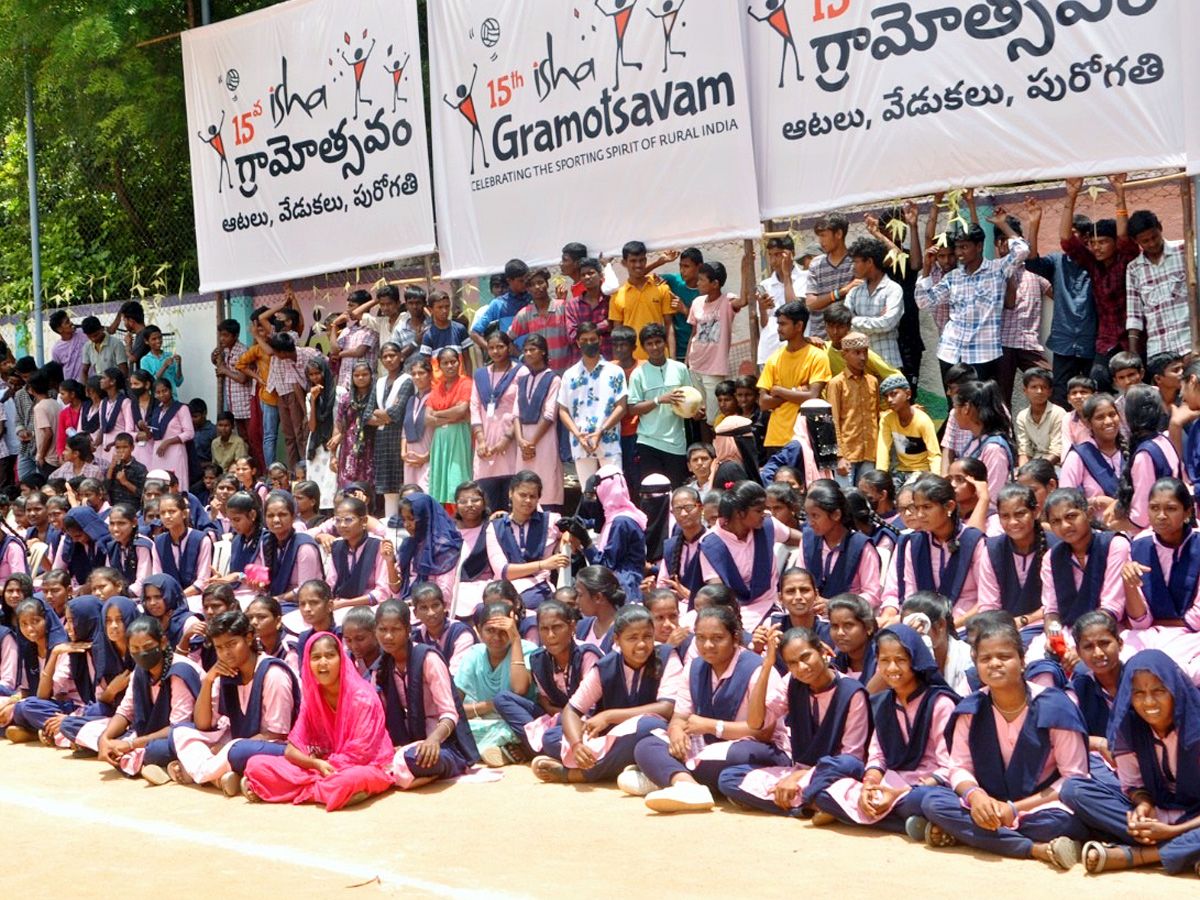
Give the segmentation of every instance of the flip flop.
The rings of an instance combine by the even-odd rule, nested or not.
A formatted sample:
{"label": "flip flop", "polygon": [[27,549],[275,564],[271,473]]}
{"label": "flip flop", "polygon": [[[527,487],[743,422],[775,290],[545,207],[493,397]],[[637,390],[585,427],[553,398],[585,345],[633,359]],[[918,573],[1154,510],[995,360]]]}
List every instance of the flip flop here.
{"label": "flip flop", "polygon": [[[1134,857],[1133,848],[1120,844],[1096,841],[1090,841],[1082,846],[1081,857],[1085,865],[1085,871],[1089,874],[1098,874],[1106,870],[1109,850],[1122,850],[1128,864],[1125,868],[1133,868]],[[1096,856],[1095,864],[1088,861],[1088,853],[1095,850]]]}
{"label": "flip flop", "polygon": [[240,783],[240,788],[242,795],[246,798],[248,802],[255,803],[261,802],[261,798],[255,793],[250,784],[248,777],[243,776]]}
{"label": "flip flop", "polygon": [[194,784],[194,780],[187,772],[178,760],[174,760],[169,763],[167,767],[167,772],[171,780],[177,784],[186,785]]}
{"label": "flip flop", "polygon": [[910,839],[915,842],[924,842],[926,831],[929,825],[928,820],[919,815],[914,815],[907,818],[905,822],[905,832]]}
{"label": "flip flop", "polygon": [[1051,857],[1055,865],[1061,870],[1069,870],[1079,863],[1082,857],[1083,843],[1065,836],[1061,836],[1051,841],[1048,845]]}
{"label": "flip flop", "polygon": [[823,811],[818,811],[813,814],[810,821],[812,826],[820,827],[836,823],[838,818],[827,812]]}

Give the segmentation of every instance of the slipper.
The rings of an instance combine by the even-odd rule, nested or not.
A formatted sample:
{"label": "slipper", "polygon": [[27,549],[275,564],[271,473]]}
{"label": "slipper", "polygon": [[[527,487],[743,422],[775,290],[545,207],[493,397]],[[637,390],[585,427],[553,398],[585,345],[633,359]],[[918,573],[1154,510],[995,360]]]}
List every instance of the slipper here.
{"label": "slipper", "polygon": [[153,786],[159,786],[167,784],[171,781],[170,776],[166,770],[158,765],[151,764],[147,764],[142,766],[140,773],[143,779]]}
{"label": "slipper", "polygon": [[833,815],[824,811],[817,811],[811,816],[811,825],[818,827],[829,825],[837,822],[837,818]]}
{"label": "slipper", "polygon": [[240,788],[242,795],[246,798],[248,802],[255,803],[261,802],[261,798],[255,793],[250,784],[248,777],[243,776],[240,783]]}
{"label": "slipper", "polygon": [[1061,836],[1049,842],[1048,846],[1052,860],[1059,869],[1069,870],[1081,861],[1083,843],[1065,836]]}
{"label": "slipper", "polygon": [[927,845],[934,848],[943,848],[955,846],[959,843],[957,838],[947,832],[932,822],[928,822],[926,826],[924,838]]}
{"label": "slipper", "polygon": [[240,776],[235,772],[231,771],[218,778],[218,784],[225,796],[231,798],[237,796],[240,792]]}
{"label": "slipper", "polygon": [[547,756],[542,755],[535,758],[532,762],[532,772],[540,781],[548,783],[567,783],[569,779],[567,769],[559,761]]}
{"label": "slipper", "polygon": [[[1089,874],[1098,874],[1106,870],[1109,850],[1123,850],[1127,864],[1126,868],[1133,868],[1134,857],[1133,848],[1120,844],[1097,841],[1090,841],[1082,846],[1081,857],[1085,864],[1085,871]],[[1094,850],[1096,854],[1095,861],[1091,862],[1088,855]]]}

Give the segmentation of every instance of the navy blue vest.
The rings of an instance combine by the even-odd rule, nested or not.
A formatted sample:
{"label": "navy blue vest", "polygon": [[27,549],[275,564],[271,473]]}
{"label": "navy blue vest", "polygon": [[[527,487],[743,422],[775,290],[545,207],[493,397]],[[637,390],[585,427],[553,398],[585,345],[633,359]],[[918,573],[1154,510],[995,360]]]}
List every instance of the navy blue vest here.
{"label": "navy blue vest", "polygon": [[347,541],[340,539],[334,542],[331,552],[336,575],[336,584],[333,592],[335,597],[346,599],[360,597],[366,594],[375,569],[381,541],[378,537],[364,536],[365,546],[356,564],[351,568],[349,561],[350,548]]}
{"label": "navy blue vest", "polygon": [[552,706],[561,708],[566,706],[570,698],[579,686],[583,676],[583,663],[588,656],[598,659],[602,653],[591,645],[572,642],[567,670],[566,692],[560,690],[554,677],[556,666],[553,656],[545,647],[539,647],[531,654],[529,662],[530,673],[541,692]]}
{"label": "navy blue vest", "polygon": [[823,757],[839,754],[846,721],[853,697],[860,692],[866,697],[866,690],[862,682],[840,675],[829,689],[835,692],[824,717],[819,720],[814,714],[816,696],[809,686],[792,677],[788,683],[788,711],[786,720],[789,727],[793,762],[797,765],[814,766]]}
{"label": "navy blue vest", "polygon": [[1100,737],[1106,737],[1111,716],[1111,706],[1103,688],[1082,665],[1078,665],[1071,680],[1071,687],[1075,694],[1090,735]]}
{"label": "navy blue vest", "polygon": [[[269,567],[270,577],[269,590],[273,597],[287,593],[300,547],[306,545],[318,546],[314,538],[304,533],[294,532],[283,544],[281,551],[276,553],[275,565]],[[264,561],[268,560],[266,550],[268,541],[276,541],[275,536],[264,530],[261,540]]]}
{"label": "navy blue vest", "polygon": [[506,514],[492,523],[497,539],[509,562],[520,564],[538,561],[543,558],[546,538],[549,526],[548,516],[543,511],[537,511],[527,520],[525,546],[523,551],[511,527],[511,518]]}
{"label": "navy blue vest", "polygon": [[970,570],[976,546],[984,536],[983,532],[969,526],[962,529],[958,536],[959,548],[946,562],[941,574],[936,576],[932,569],[930,535],[925,532],[913,532],[908,543],[913,564],[916,590],[935,591],[948,598],[953,603],[957,602],[961,589]]}
{"label": "navy blue vest", "polygon": [[[694,711],[696,715],[727,721],[736,721],[739,709],[746,695],[752,677],[761,667],[761,658],[752,652],[739,653],[733,664],[734,669],[728,678],[719,684],[715,692],[712,686],[712,667],[699,656],[691,664],[689,681]],[[712,743],[718,741],[714,735],[705,735],[705,743]]]}
{"label": "navy blue vest", "polygon": [[472,629],[464,623],[453,620],[447,620],[444,624],[440,639],[432,639],[428,634],[425,628],[414,629],[413,634],[414,640],[418,643],[436,647],[446,661],[450,660],[454,646],[461,635],[465,633],[470,635],[473,643],[478,643],[478,639]]}
{"label": "navy blue vest", "polygon": [[[408,662],[405,674],[408,707],[403,705],[395,683],[395,659],[389,654],[383,654],[378,661],[377,680],[384,703],[387,729],[394,746],[401,747],[427,738],[424,699],[424,664],[427,654],[432,653],[445,664],[438,650],[430,645],[409,643]],[[468,724],[459,693],[455,690],[455,702],[458,719],[455,729],[442,744],[455,747],[463,757],[473,764],[479,760],[478,750]]]}
{"label": "navy blue vest", "polygon": [[700,549],[722,581],[732,590],[741,605],[747,605],[770,589],[775,572],[774,557],[774,522],[767,518],[762,528],[755,531],[753,539],[754,546],[753,565],[750,583],[746,583],[734,562],[731,553],[723,540],[715,533],[706,534],[701,540]]}
{"label": "navy blue vest", "polygon": [[219,712],[230,719],[231,738],[251,738],[262,731],[261,723],[263,694],[266,677],[272,667],[279,667],[289,676],[293,701],[291,719],[293,725],[298,714],[301,700],[300,684],[294,672],[284,661],[272,656],[264,656],[255,669],[250,695],[245,710],[240,705],[238,691],[240,679],[222,676],[220,680]]}
{"label": "navy blue vest", "polygon": [[183,540],[179,561],[175,561],[172,538],[165,531],[154,538],[162,573],[174,577],[184,589],[194,585],[198,577],[198,560],[201,545],[208,537],[206,532],[195,528],[188,528]]}
{"label": "navy blue vest", "polygon": [[1051,549],[1051,568],[1059,615],[1063,623],[1069,627],[1084,613],[1098,608],[1111,543],[1116,536],[1116,532],[1095,532],[1089,550],[1080,588],[1075,587],[1071,546],[1064,541]]}
{"label": "navy blue vest", "polygon": [[139,736],[149,735],[168,727],[172,696],[171,677],[178,676],[195,699],[202,685],[200,675],[193,666],[180,661],[170,666],[161,679],[161,685],[157,698],[151,700],[150,672],[139,666],[134,670],[131,686],[133,693],[134,713],[131,725],[133,732]]}
{"label": "navy blue vest", "polygon": [[689,592],[689,609],[693,608],[695,595],[704,584],[700,563],[701,553],[694,551],[687,564],[682,566],[680,572],[671,572],[670,568],[679,544],[684,538],[682,531],[677,529],[665,541],[663,547],[663,559],[667,564],[668,575],[677,578]]}
{"label": "navy blue vest", "polygon": [[990,696],[980,691],[972,694],[958,704],[954,715],[971,714],[972,718],[968,734],[968,741],[977,782],[992,798],[1008,801],[1017,801],[1042,791],[1061,776],[1056,768],[1043,780],[1039,780],[1047,759],[1052,752],[1050,728],[1074,730],[1086,738],[1087,728],[1080,711],[1065,693],[1055,688],[1047,688],[1031,700],[1027,714],[1008,765],[1003,764]]}
{"label": "navy blue vest", "polygon": [[[1042,589],[1040,561],[1034,561],[1029,570],[1024,584],[1019,583],[1014,560],[1016,552],[1011,540],[1007,535],[1002,534],[986,538],[986,548],[991,566],[998,583],[1001,607],[1015,617],[1032,613],[1042,607]],[[1050,546],[1057,542],[1057,538],[1050,538]]]}
{"label": "navy blue vest", "polygon": [[806,569],[810,572],[818,592],[823,597],[832,597],[849,591],[865,549],[870,543],[870,539],[858,531],[848,531],[838,546],[838,557],[827,577],[823,572],[821,550],[825,540],[817,536],[809,526],[804,526],[802,533],[802,551]]}
{"label": "navy blue vest", "polygon": [[1106,496],[1115,496],[1118,488],[1119,476],[1116,470],[1095,444],[1088,442],[1073,444],[1072,448],[1080,458],[1087,472],[1098,484]]}
{"label": "navy blue vest", "polygon": [[1161,567],[1154,537],[1149,535],[1133,539],[1130,558],[1151,570],[1142,579],[1142,590],[1150,612],[1155,620],[1182,619],[1195,600],[1198,580],[1200,580],[1200,542],[1194,531],[1189,531],[1179,549],[1168,581],[1165,577]]}
{"label": "navy blue vest", "polygon": [[[598,712],[609,709],[630,709],[648,705],[657,702],[661,676],[661,670],[654,674],[645,666],[636,673],[632,690],[626,684],[624,673],[624,659],[620,651],[613,651],[602,658],[596,665],[601,682],[602,693],[594,711]],[[586,715],[591,711],[585,710],[576,710],[581,716]]]}
{"label": "navy blue vest", "polygon": [[[577,623],[575,631],[575,637],[577,641],[583,641],[590,633],[596,620],[595,616],[585,616]],[[610,627],[608,631],[600,637],[599,650],[602,654],[607,654],[612,650],[614,639],[613,627]]]}
{"label": "navy blue vest", "polygon": [[900,771],[911,771],[916,769],[924,756],[931,730],[934,708],[940,696],[949,696],[957,702],[959,698],[948,686],[940,685],[924,685],[919,706],[907,738],[902,734],[897,713],[897,702],[894,690],[888,689],[873,695],[870,700],[874,727],[889,770]]}

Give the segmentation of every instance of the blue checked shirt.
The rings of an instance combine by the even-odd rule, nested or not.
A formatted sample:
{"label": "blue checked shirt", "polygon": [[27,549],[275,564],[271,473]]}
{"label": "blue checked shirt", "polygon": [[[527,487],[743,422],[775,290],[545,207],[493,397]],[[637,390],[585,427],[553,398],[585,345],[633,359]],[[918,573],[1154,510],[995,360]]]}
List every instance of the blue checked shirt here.
{"label": "blue checked shirt", "polygon": [[1008,255],[998,260],[985,260],[973,274],[967,274],[963,267],[955,268],[934,286],[928,276],[917,283],[916,302],[920,308],[934,308],[946,303],[949,307],[950,318],[940,337],[937,352],[938,359],[948,363],[983,364],[999,358],[1002,353],[1000,333],[1007,282],[1029,255],[1029,246],[1023,239],[1015,237],[1010,240]]}

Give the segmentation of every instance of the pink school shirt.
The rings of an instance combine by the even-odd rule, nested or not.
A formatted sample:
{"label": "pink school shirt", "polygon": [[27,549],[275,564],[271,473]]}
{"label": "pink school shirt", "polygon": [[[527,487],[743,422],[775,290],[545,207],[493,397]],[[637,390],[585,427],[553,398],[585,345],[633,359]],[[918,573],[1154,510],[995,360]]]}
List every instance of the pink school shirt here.
{"label": "pink school shirt", "polygon": [[[284,592],[297,589],[300,585],[309,580],[323,578],[324,574],[319,546],[305,544],[298,547],[295,562]],[[266,566],[261,544],[254,561],[256,565]]]}
{"label": "pink school shirt", "polygon": [[[754,532],[749,532],[743,541],[719,524],[711,530],[726,544],[736,568],[748,586],[754,573]],[[777,572],[772,574],[768,588],[742,608],[743,621],[748,628],[756,627],[774,607],[778,595],[777,586]],[[706,556],[702,555],[700,564],[703,581],[708,582],[721,579]],[[773,530],[775,543],[787,543],[788,531],[777,524]]]}
{"label": "pink school shirt", "polygon": [[[870,728],[869,701],[865,693],[857,691],[851,700],[843,730],[840,747],[836,754],[852,755],[861,760],[865,756]],[[768,688],[767,705],[767,720],[781,723],[780,732],[789,710],[788,697],[788,687],[793,677],[789,675],[786,679],[779,676],[777,670],[772,673],[777,676]],[[824,719],[835,693],[833,687],[839,678],[852,677],[836,671],[834,681],[829,688],[815,695],[818,707],[818,719]]]}
{"label": "pink school shirt", "polygon": [[[423,685],[423,696],[425,715],[425,736],[431,735],[440,721],[446,719],[457,725],[458,716],[454,699],[452,680],[446,664],[436,653],[426,653],[422,667]],[[392,677],[402,703],[407,710],[408,705],[406,673],[394,668]],[[373,677],[378,684],[378,667]]]}
{"label": "pink school shirt", "polygon": [[[193,717],[195,699],[180,676],[171,676],[171,702],[168,720],[171,725],[191,721]],[[135,717],[133,690],[127,690],[115,712],[132,725]],[[162,681],[150,685],[150,700],[152,705],[156,701],[162,688]]]}
{"label": "pink school shirt", "polygon": [[[1155,534],[1152,538],[1165,582],[1169,583],[1175,562],[1175,550],[1162,544]],[[1185,612],[1183,619],[1188,630],[1192,632],[1200,632],[1200,604],[1197,600],[1197,596],[1193,596],[1191,604]],[[1140,619],[1135,623],[1131,622],[1131,627],[1139,629],[1153,626],[1153,616],[1148,612],[1147,616]]]}
{"label": "pink school shirt", "polygon": [[1072,409],[1064,419],[1062,425],[1062,447],[1067,448],[1074,444],[1081,443],[1092,438],[1091,429],[1078,413]]}
{"label": "pink school shirt", "polygon": [[[1126,796],[1132,796],[1133,792],[1145,789],[1145,784],[1136,752],[1115,755],[1117,775],[1123,792]],[[1178,731],[1173,731],[1161,739],[1167,756],[1167,761],[1172,772],[1178,772]],[[1166,810],[1156,807],[1155,818],[1169,824],[1174,824],[1182,819],[1187,811],[1178,809]]]}
{"label": "pink school shirt", "polygon": [[7,634],[0,643],[0,685],[10,691],[15,691],[18,685],[19,673],[19,656],[15,634]]}
{"label": "pink school shirt", "polygon": [[[494,444],[510,433],[516,416],[515,411],[517,396],[517,375],[494,403],[486,406],[482,403],[477,385],[473,383],[469,407],[471,428],[482,428],[484,443]],[[478,479],[513,475],[517,471],[518,453],[516,441],[511,439],[504,450],[491,458],[483,459],[473,452],[472,457],[474,478]],[[484,370],[484,377],[489,379],[494,386],[502,379],[494,376],[490,368]],[[501,373],[501,377],[511,374],[511,369]],[[524,367],[512,362],[519,370]]]}
{"label": "pink school shirt", "polygon": [[[193,585],[182,585],[186,589],[193,586],[202,591],[207,584],[212,574],[211,561],[212,563],[213,541],[210,533],[205,533],[197,554],[196,579]],[[181,545],[169,539],[167,552],[171,554],[177,566],[181,557]],[[185,533],[184,540],[193,529],[189,527]]]}
{"label": "pink school shirt", "polygon": [[[283,669],[273,665],[264,678],[261,717],[258,731],[285,735],[290,732],[293,719],[293,701],[291,677]],[[219,730],[228,729],[228,719],[219,715],[220,691],[215,684],[212,696],[212,720],[220,726]],[[238,684],[238,701],[242,711],[246,710],[253,687],[253,678],[248,684]],[[262,653],[259,658],[256,669],[269,664],[273,657]]]}
{"label": "pink school shirt", "polygon": [[[393,593],[390,588],[386,561],[381,547],[376,555],[375,564],[372,571],[368,576],[367,591],[368,603],[373,606],[391,597]],[[337,573],[332,551],[324,564],[324,579],[331,589],[337,591]],[[367,546],[366,535],[356,548],[349,549],[348,558],[348,571],[352,572],[358,566]],[[342,538],[334,544],[345,542]]]}
{"label": "pink school shirt", "polygon": [[[976,574],[981,556],[986,555],[986,544],[981,538],[977,543],[958,597],[950,598],[954,602],[953,613],[957,616],[972,609],[978,601],[978,586]],[[908,542],[905,546],[902,558],[893,553],[897,567],[903,564],[904,582],[909,592],[915,591],[916,579],[912,556],[913,550],[913,542]],[[883,590],[882,608],[900,610],[903,599],[898,596],[898,580],[893,576]],[[949,555],[943,544],[931,536],[930,545],[931,567],[935,573],[939,571]],[[955,537],[960,538],[964,527],[960,525]]]}
{"label": "pink school shirt", "polygon": [[997,499],[1001,490],[1010,479],[1012,462],[1004,450],[995,443],[988,443],[979,452],[978,457],[984,464],[987,470],[987,482],[989,497],[989,510],[995,513],[997,506]]}
{"label": "pink school shirt", "polygon": [[[487,557],[493,571],[500,578],[510,580],[518,592],[523,592],[539,584],[548,582],[551,572],[543,570],[529,576],[515,579],[508,576],[507,571],[510,561],[505,554],[493,527],[489,524],[486,534]],[[538,558],[543,559],[557,552],[561,536],[557,524],[547,525],[545,541]],[[519,546],[521,542],[521,528],[517,523],[510,520],[508,524]]]}
{"label": "pink school shirt", "polygon": [[[700,551],[699,542],[708,532],[704,528],[697,536],[695,540],[690,542],[685,540],[681,555],[679,569],[682,574],[691,562]],[[655,586],[659,588],[669,587],[669,580],[668,561],[665,557],[660,563]]]}
{"label": "pink school shirt", "polygon": [[[976,612],[1001,609],[1001,603],[999,579],[993,568],[990,554],[985,552],[975,554],[973,565],[977,586],[978,605],[976,607]],[[1012,556],[1017,577],[1017,588],[1023,588],[1031,572],[1034,556],[1033,552],[1026,555],[1015,553]]]}
{"label": "pink school shirt", "polygon": [[[604,692],[599,670],[595,666],[596,659],[592,653],[584,656],[585,671],[579,685],[568,701],[568,705],[581,716],[588,716],[599,702]],[[645,669],[635,670],[623,662],[622,669],[627,691],[632,692],[635,676],[640,672],[645,676]],[[561,681],[556,677],[559,687],[565,690],[565,671]],[[660,694],[662,683],[660,680]]]}
{"label": "pink school shirt", "polygon": [[[878,551],[874,545],[868,544],[861,555],[858,566],[850,582],[849,592],[862,596],[874,610],[878,610],[881,602],[881,561]],[[824,539],[820,539],[820,558],[822,571],[831,571],[841,554],[840,545],[831,548]]]}
{"label": "pink school shirt", "polygon": [[[1124,585],[1121,574],[1124,565],[1130,561],[1130,541],[1120,534],[1110,544],[1100,595],[1099,608],[1109,612],[1117,622],[1122,622],[1126,617]],[[1041,566],[1043,610],[1047,616],[1058,614],[1057,594],[1054,585],[1050,553],[1045,553]],[[1073,553],[1068,555],[1076,589],[1083,583],[1084,568]],[[1151,618],[1148,613],[1144,617],[1130,622],[1131,627],[1149,628]]]}
{"label": "pink school shirt", "polygon": [[[1153,461],[1148,453],[1142,452],[1135,456],[1131,469],[1131,479],[1133,486],[1133,496],[1129,513],[1130,521],[1141,529],[1149,526],[1149,512],[1148,507],[1150,491],[1157,478]],[[1179,455],[1169,437],[1163,433],[1153,438],[1152,443],[1161,450],[1174,476],[1178,478],[1182,476],[1182,469]]]}
{"label": "pink school shirt", "polygon": [[[1067,452],[1062,465],[1059,481],[1059,487],[1081,489],[1088,499],[1107,495],[1099,483],[1090,475],[1080,456],[1073,445]],[[1112,454],[1102,454],[1118,476],[1124,470],[1124,454],[1117,448]],[[1080,442],[1095,445],[1094,439],[1089,436],[1085,440]]]}
{"label": "pink school shirt", "polygon": [[[1051,748],[1037,782],[1042,783],[1056,768],[1060,776],[1051,787],[1056,790],[1070,777],[1088,777],[1089,770],[1087,742],[1081,734],[1066,729],[1050,728],[1049,732]],[[968,744],[968,736],[973,716],[961,715],[956,721],[950,755],[950,783],[956,791],[965,783],[976,781],[974,764]],[[995,727],[1003,763],[1007,766],[1011,758],[1028,712],[1028,706],[1011,724],[993,707],[990,711],[995,720]],[[1038,696],[1045,688],[1032,683],[1026,683],[1031,698]],[[1021,815],[1027,815],[1034,810],[1026,810]]]}
{"label": "pink school shirt", "polygon": [[[21,544],[13,540],[5,549],[3,554],[0,558],[0,584],[13,574],[26,572],[26,556]],[[60,541],[59,548],[61,549],[63,541]]]}
{"label": "pink school shirt", "polygon": [[[442,654],[447,660],[451,676],[456,675],[464,654],[474,645],[475,642],[470,632],[462,631],[449,648],[444,648],[449,651]],[[417,625],[414,630],[415,634],[428,643],[435,644],[442,652],[445,632],[450,623],[448,619],[443,623],[442,635],[437,639],[429,637],[428,630],[423,624]]]}
{"label": "pink school shirt", "polygon": [[[945,731],[956,704],[952,698],[943,694],[938,697],[932,710],[926,746],[917,767],[911,771],[898,772],[907,783],[915,784],[922,778],[934,777],[947,781],[950,773],[950,754],[945,737]],[[884,773],[890,771],[876,731],[871,736],[866,766],[868,770],[872,768]],[[905,714],[897,715],[896,719],[903,737],[907,741],[909,737],[908,723],[915,718],[923,699],[923,694],[909,699],[903,706]]]}
{"label": "pink school shirt", "polygon": [[[684,677],[680,680],[675,698],[674,716],[686,717],[696,713],[691,692],[691,670],[698,662],[694,658],[687,666]],[[762,672],[760,667],[751,677],[732,721],[745,722],[748,716],[750,696]],[[731,677],[741,656],[752,651],[738,647],[724,671],[719,677],[713,672],[711,676],[711,683],[714,694],[724,682]],[[782,690],[784,679],[773,667],[769,672],[768,698]],[[769,701],[763,727],[772,729],[781,717],[772,709]]]}
{"label": "pink school shirt", "polygon": [[703,296],[695,298],[689,310],[687,320],[694,328],[687,352],[688,367],[695,373],[712,376],[725,376],[729,374],[729,356],[735,311],[732,304],[736,298],[733,294],[723,293],[714,302]]}

